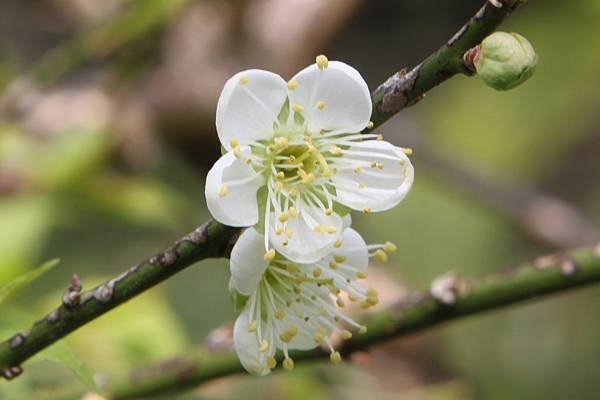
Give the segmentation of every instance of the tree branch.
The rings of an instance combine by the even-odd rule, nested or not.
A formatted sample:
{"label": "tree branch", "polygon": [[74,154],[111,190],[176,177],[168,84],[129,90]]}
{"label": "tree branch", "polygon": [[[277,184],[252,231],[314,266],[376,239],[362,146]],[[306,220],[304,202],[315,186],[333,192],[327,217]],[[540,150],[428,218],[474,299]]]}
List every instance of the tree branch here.
{"label": "tree branch", "polygon": [[[346,355],[381,343],[388,340],[419,332],[446,322],[533,299],[600,281],[600,243],[594,248],[586,248],[538,258],[531,262],[483,277],[459,278],[448,274],[433,281],[430,291],[418,292],[408,296],[385,310],[374,313],[361,322],[368,327],[367,334],[355,335],[352,339],[342,342],[337,346],[339,351]],[[138,371],[125,382],[113,389],[111,399],[118,400],[144,398],[199,385],[210,380],[244,371],[234,353],[206,354],[182,357]],[[291,355],[296,362],[302,360],[326,359],[330,354],[319,347],[311,351],[295,352]]]}
{"label": "tree branch", "polygon": [[483,6],[448,42],[409,72],[402,70],[393,75],[377,88],[373,94],[373,110],[371,118],[375,125],[381,124],[403,109],[416,103],[423,98],[426,92],[457,74],[473,75],[473,69],[462,58],[468,50],[477,45],[497,28],[503,20],[525,0],[487,0]]}
{"label": "tree branch", "polygon": [[[36,323],[29,331],[19,333],[0,344],[0,374],[6,378],[13,378],[22,363],[37,353],[81,326],[91,321],[146,290],[165,280],[174,274],[202,259],[227,256],[240,230],[211,221],[178,241],[168,249],[131,268],[121,275],[85,293],[70,291],[71,295],[63,297],[63,304]],[[487,2],[449,42],[407,74],[398,73],[390,78],[373,93],[374,109],[372,119],[376,127],[404,108],[415,103],[428,90],[459,72],[468,74],[467,67],[462,64],[463,53],[477,44],[520,4],[522,0],[495,0],[493,5]]]}

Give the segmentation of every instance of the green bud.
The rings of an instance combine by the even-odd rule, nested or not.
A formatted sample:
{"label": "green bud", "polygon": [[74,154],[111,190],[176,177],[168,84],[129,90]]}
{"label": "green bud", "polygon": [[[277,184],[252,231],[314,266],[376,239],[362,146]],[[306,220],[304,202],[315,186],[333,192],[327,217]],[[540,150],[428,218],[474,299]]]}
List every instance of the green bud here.
{"label": "green bud", "polygon": [[538,57],[530,43],[522,36],[516,33],[496,32],[484,39],[473,58],[473,63],[478,74],[487,85],[497,90],[509,90],[523,83],[533,75],[538,59]]}

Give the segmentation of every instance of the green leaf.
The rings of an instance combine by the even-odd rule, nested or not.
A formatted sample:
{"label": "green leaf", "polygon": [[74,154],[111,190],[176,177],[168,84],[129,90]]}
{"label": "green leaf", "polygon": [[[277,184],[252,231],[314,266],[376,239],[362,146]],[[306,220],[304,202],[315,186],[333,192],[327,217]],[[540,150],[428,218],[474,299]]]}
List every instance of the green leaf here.
{"label": "green leaf", "polygon": [[249,298],[249,296],[245,295],[242,294],[237,291],[233,285],[233,283],[232,279],[230,279],[229,284],[229,290],[230,296],[234,305],[234,310],[236,311],[240,311],[243,309]]}
{"label": "green leaf", "polygon": [[37,268],[31,271],[0,287],[0,305],[6,301],[9,297],[13,295],[18,291],[26,287],[58,264],[60,259],[54,259],[46,262]]}

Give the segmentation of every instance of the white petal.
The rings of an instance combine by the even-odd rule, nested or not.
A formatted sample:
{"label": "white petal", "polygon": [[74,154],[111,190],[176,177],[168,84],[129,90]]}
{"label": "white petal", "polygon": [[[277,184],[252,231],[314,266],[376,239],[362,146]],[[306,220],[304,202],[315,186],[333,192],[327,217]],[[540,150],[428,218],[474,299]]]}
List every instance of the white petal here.
{"label": "white petal", "polygon": [[[216,125],[219,138],[223,146],[227,149],[231,149],[230,140],[235,137],[241,145],[246,145],[258,140],[270,138],[274,133],[273,125],[287,97],[287,90],[286,83],[279,75],[266,71],[254,69],[240,72],[227,81],[219,98],[216,115]],[[245,80],[245,84],[241,84],[241,80]]]}
{"label": "white petal", "polygon": [[[338,166],[338,172],[331,179],[336,189],[337,201],[355,210],[383,211],[394,207],[404,198],[409,191],[414,181],[414,170],[410,161],[402,149],[384,141],[377,141],[373,140],[357,143],[347,150],[342,157],[334,166]],[[369,165],[374,162],[383,165],[383,170]],[[361,171],[357,173],[353,170],[353,166],[361,166]]]}
{"label": "white petal", "polygon": [[[308,124],[307,129],[312,134],[317,134],[322,129],[347,133],[354,133],[362,131],[368,123],[372,112],[371,98],[368,87],[360,73],[350,66],[341,62],[331,61],[326,69],[321,70],[314,64],[299,72],[293,79],[300,83],[290,96],[293,102],[303,106]],[[317,108],[317,102],[323,101],[325,105],[322,109]]]}
{"label": "white petal", "polygon": [[361,235],[356,230],[349,228],[344,231],[342,238],[342,245],[335,252],[336,254],[340,254],[346,257],[344,264],[349,266],[359,271],[366,271],[369,263],[369,257],[367,245]]}
{"label": "white petal", "polygon": [[[276,235],[276,227],[280,224],[276,217],[271,216],[270,233],[270,240],[275,250],[287,258],[294,262],[301,263],[310,263],[315,262],[324,257],[331,249],[336,240],[339,238],[344,227],[344,219],[334,212],[329,217],[319,208],[314,207],[299,199],[296,205],[298,212],[298,218],[289,218],[287,222],[287,227],[291,228],[293,233],[289,240],[285,234]],[[322,233],[315,230],[318,225],[334,228],[336,232],[330,233]],[[287,239],[287,245],[283,244]]]}
{"label": "white petal", "polygon": [[265,251],[263,243],[263,235],[259,234],[254,228],[249,228],[242,233],[236,243],[232,250],[230,260],[230,266],[232,281],[234,286],[239,293],[246,295],[250,295],[255,292],[262,277],[269,263],[263,259]]}
{"label": "white petal", "polygon": [[243,367],[249,372],[256,375],[263,376],[269,374],[270,370],[266,364],[266,354],[259,351],[259,346],[255,332],[249,332],[249,308],[247,305],[238,317],[235,323],[233,332],[234,346],[237,355]]}
{"label": "white petal", "polygon": [[[263,185],[264,178],[243,161],[243,156],[249,152],[249,148],[242,148],[242,157],[237,158],[229,151],[216,162],[207,175],[205,190],[205,194],[208,208],[213,217],[218,221],[228,226],[252,226],[258,222],[258,205],[255,192]],[[226,186],[228,194],[221,196],[222,185]]]}

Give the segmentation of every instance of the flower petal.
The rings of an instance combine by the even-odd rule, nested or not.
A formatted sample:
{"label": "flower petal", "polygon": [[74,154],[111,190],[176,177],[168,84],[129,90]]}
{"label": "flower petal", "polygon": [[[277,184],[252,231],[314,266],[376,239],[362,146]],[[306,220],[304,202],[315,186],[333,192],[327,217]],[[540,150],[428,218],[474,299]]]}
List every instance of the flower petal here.
{"label": "flower petal", "polygon": [[[334,212],[327,217],[321,209],[308,204],[303,199],[298,199],[296,206],[298,210],[298,218],[290,218],[287,222],[287,227],[292,228],[292,237],[288,238],[285,234],[276,235],[276,229],[279,224],[277,216],[271,218],[269,238],[271,243],[277,252],[294,262],[301,263],[310,263],[315,262],[324,257],[331,249],[336,240],[339,238],[344,227],[344,219]],[[319,226],[324,227],[331,228],[331,233],[317,231]],[[287,242],[287,246],[283,244]]]}
{"label": "flower petal", "polygon": [[[404,198],[410,189],[414,180],[414,170],[410,161],[402,149],[384,141],[377,141],[374,140],[356,143],[344,152],[343,156],[332,165],[339,171],[331,179],[336,190],[336,200],[342,204],[356,210],[383,211],[394,207]],[[355,172],[355,167],[360,167],[359,172]]]}
{"label": "flower petal", "polygon": [[[369,263],[369,254],[366,242],[358,232],[351,228],[347,228],[342,235],[342,245],[334,252],[341,254],[346,258],[345,265],[362,272],[366,271]],[[351,279],[355,279],[354,275]]]}
{"label": "flower petal", "polygon": [[254,228],[249,228],[242,233],[236,243],[232,250],[230,260],[230,266],[232,282],[237,291],[245,295],[250,295],[255,292],[262,277],[269,263],[264,260],[264,254],[263,235],[259,234]]}
{"label": "flower petal", "polygon": [[[321,70],[314,64],[300,71],[293,79],[298,82],[298,87],[289,95],[293,102],[302,105],[305,111],[305,117],[308,123],[307,130],[313,135],[317,134],[323,129],[330,131],[338,131],[342,133],[354,133],[362,131],[368,123],[372,112],[371,96],[367,85],[359,72],[352,67],[342,62],[331,61],[326,69]],[[324,107],[319,108],[316,102],[323,102]]]}
{"label": "flower petal", "polygon": [[205,190],[205,194],[208,208],[213,217],[218,221],[228,226],[251,226],[257,223],[259,218],[256,192],[263,184],[263,177],[255,171],[243,161],[243,155],[249,154],[249,148],[241,148],[242,156],[236,159],[232,152],[226,153],[216,162],[207,175]]}
{"label": "flower petal", "polygon": [[260,352],[256,334],[249,331],[250,323],[249,307],[247,305],[238,317],[235,323],[233,333],[234,347],[237,355],[243,367],[249,372],[255,375],[263,376],[269,374],[270,370],[267,366],[266,362],[267,358],[267,354]]}
{"label": "flower petal", "polygon": [[234,138],[242,145],[247,145],[255,141],[270,138],[274,133],[273,125],[287,97],[287,90],[286,83],[279,75],[266,71],[254,69],[240,72],[227,81],[219,98],[216,115],[216,125],[219,138],[222,144],[227,150],[231,149],[230,141]]}

